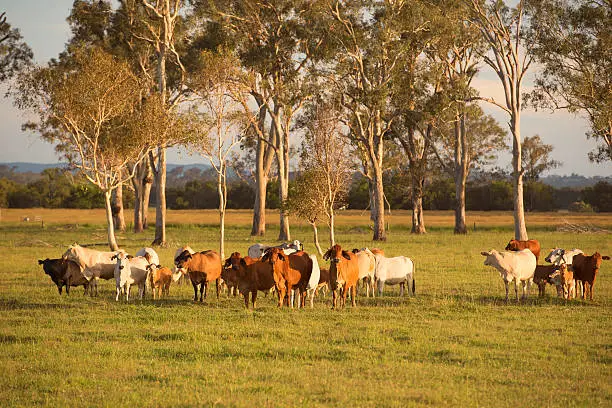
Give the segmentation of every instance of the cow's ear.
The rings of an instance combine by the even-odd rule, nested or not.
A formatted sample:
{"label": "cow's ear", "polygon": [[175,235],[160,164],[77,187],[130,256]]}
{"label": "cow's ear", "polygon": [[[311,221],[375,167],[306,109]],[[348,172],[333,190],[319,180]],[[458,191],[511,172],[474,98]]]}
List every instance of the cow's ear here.
{"label": "cow's ear", "polygon": [[328,261],[331,255],[331,248],[323,255],[323,259],[327,261],[327,259]]}
{"label": "cow's ear", "polygon": [[351,260],[351,258],[349,252],[343,250],[342,253],[342,255],[345,259],[350,260]]}
{"label": "cow's ear", "polygon": [[278,258],[282,261],[284,262],[285,261],[285,257],[284,253],[280,252],[278,254]]}
{"label": "cow's ear", "polygon": [[116,254],[114,255],[109,259],[113,260],[117,259],[117,255]]}
{"label": "cow's ear", "polygon": [[41,265],[45,262],[42,260],[38,260],[38,264]]}
{"label": "cow's ear", "polygon": [[156,265],[157,268],[162,268],[162,266],[160,265]]}
{"label": "cow's ear", "polygon": [[481,251],[481,255],[486,256],[490,255],[489,254],[489,253],[483,251],[482,253]]}
{"label": "cow's ear", "polygon": [[240,266],[241,264],[244,268],[245,267],[247,266],[246,262],[244,258],[241,258],[240,261]]}
{"label": "cow's ear", "polygon": [[131,255],[127,255],[127,259],[133,259],[133,256]]}
{"label": "cow's ear", "polygon": [[353,250],[352,248],[352,253],[356,254],[360,251],[359,250],[358,248],[354,248]]}

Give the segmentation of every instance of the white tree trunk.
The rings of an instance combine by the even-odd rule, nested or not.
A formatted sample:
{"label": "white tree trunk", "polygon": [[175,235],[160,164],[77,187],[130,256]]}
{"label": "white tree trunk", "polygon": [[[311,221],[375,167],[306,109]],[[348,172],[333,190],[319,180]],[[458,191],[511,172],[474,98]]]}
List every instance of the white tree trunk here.
{"label": "white tree trunk", "polygon": [[111,201],[112,191],[104,191],[106,213],[107,229],[108,243],[111,251],[115,251],[119,249],[116,240],[112,212]]}

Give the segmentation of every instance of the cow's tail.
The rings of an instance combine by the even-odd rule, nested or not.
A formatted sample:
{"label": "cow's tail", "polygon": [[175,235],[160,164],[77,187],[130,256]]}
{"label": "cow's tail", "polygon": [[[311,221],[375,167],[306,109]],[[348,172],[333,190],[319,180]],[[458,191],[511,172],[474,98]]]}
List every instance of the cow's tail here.
{"label": "cow's tail", "polygon": [[414,278],[416,270],[416,266],[414,265],[413,266],[412,286],[412,293],[414,297],[415,295],[415,278]]}

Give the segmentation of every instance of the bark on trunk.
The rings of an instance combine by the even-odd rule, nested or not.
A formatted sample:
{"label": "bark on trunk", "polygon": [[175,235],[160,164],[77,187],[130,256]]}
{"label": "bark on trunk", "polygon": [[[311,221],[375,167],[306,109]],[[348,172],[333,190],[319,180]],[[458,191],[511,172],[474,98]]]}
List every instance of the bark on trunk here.
{"label": "bark on trunk", "polygon": [[224,248],[224,242],[225,232],[224,227],[226,204],[226,193],[225,178],[223,173],[225,173],[225,169],[222,163],[221,167],[222,166],[218,175],[218,185],[217,185],[219,200],[219,219],[220,227],[219,240],[220,238],[219,246],[221,259],[224,260],[225,259]]}
{"label": "bark on trunk", "polygon": [[335,244],[335,215],[333,209],[331,209],[329,217],[329,231],[330,247],[334,246]]}
{"label": "bark on trunk", "polygon": [[417,234],[425,234],[426,230],[424,220],[423,208],[422,204],[423,194],[423,190],[424,178],[416,176],[418,177],[413,177],[412,188],[412,228],[411,232]]}
{"label": "bark on trunk", "polygon": [[289,224],[289,217],[288,213],[285,209],[285,203],[288,197],[289,185],[289,170],[288,137],[282,129],[279,118],[279,113],[278,110],[275,114],[275,120],[277,147],[278,145],[277,157],[279,184],[279,199],[280,203],[279,220],[279,232],[278,241],[290,241],[291,239]]}
{"label": "bark on trunk", "polygon": [[518,240],[528,240],[525,220],[524,209],[523,182],[523,176],[524,172],[522,168],[521,157],[520,115],[520,112],[515,112],[511,117],[511,128],[513,136],[513,179],[514,195],[513,199],[514,207],[514,220],[515,238]]}
{"label": "bark on trunk", "polygon": [[165,192],[166,182],[166,151],[165,147],[158,147],[158,164],[155,172],[156,192],[156,225],[155,238],[151,245],[158,245],[163,247],[167,246],[166,237],[166,231],[165,227],[166,223],[166,196]]}
{"label": "bark on trunk", "polygon": [[313,237],[315,246],[320,256],[323,256],[323,252],[320,246],[318,235],[318,229],[315,222],[312,222],[310,223],[313,229]]}
{"label": "bark on trunk", "polygon": [[374,225],[373,238],[374,241],[386,241],[386,234],[384,222],[384,197],[383,180],[382,169],[377,166],[374,166],[374,177],[372,181],[373,192],[372,209],[373,221]]}
{"label": "bark on trunk", "polygon": [[[266,200],[268,177],[274,155],[274,150],[266,141],[262,140],[265,121],[265,109],[260,108],[259,121],[258,127],[260,131],[260,137],[257,142],[255,179],[256,183],[256,189],[251,236],[264,236],[266,228]],[[263,101],[256,97],[259,107],[263,106]]]}
{"label": "bark on trunk", "polygon": [[121,183],[113,192],[111,197],[112,201],[111,204],[114,230],[124,232],[126,229],[126,225],[124,216],[123,199],[123,186]]}
{"label": "bark on trunk", "polygon": [[150,164],[147,164],[147,168],[146,177],[143,182],[143,189],[144,187],[142,202],[141,201],[142,210],[141,208],[142,216],[142,228],[147,229],[149,225],[148,222],[148,213],[149,209],[150,197],[152,187],[154,178]]}
{"label": "bark on trunk", "polygon": [[462,112],[456,116],[455,127],[455,155],[454,159],[455,163],[454,176],[456,198],[455,213],[455,221],[454,234],[467,234],[465,203],[465,195],[466,183],[468,171],[469,153],[467,145],[467,138],[465,126],[465,113]]}
{"label": "bark on trunk", "polygon": [[112,193],[113,192],[109,191],[104,192],[105,200],[105,204],[107,224],[107,229],[108,243],[111,251],[115,251],[119,249],[116,240],[114,228],[113,217],[112,213],[111,200]]}

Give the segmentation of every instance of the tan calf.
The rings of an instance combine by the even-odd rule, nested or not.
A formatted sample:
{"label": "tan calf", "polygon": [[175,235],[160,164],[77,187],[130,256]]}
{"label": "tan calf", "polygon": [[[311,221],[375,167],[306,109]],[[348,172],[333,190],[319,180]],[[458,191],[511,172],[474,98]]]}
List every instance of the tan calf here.
{"label": "tan calf", "polygon": [[169,268],[154,264],[147,265],[147,269],[149,272],[149,281],[152,291],[153,299],[156,299],[156,290],[157,292],[157,297],[159,300],[163,296],[169,296],[169,289],[172,282],[172,272]]}

